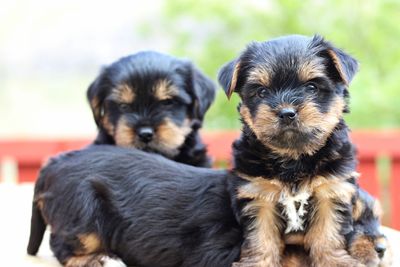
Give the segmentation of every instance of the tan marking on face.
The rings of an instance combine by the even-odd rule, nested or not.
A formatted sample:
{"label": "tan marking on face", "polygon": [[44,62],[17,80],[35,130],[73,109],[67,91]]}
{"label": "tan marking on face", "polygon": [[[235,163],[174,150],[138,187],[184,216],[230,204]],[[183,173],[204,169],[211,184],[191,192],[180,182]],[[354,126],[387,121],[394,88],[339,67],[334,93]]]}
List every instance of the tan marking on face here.
{"label": "tan marking on face", "polygon": [[79,254],[90,254],[98,251],[101,250],[102,244],[101,246],[101,241],[98,235],[94,233],[89,233],[87,234],[82,234],[78,235],[78,238],[82,247],[79,250]]}
{"label": "tan marking on face", "polygon": [[359,198],[358,198],[353,206],[352,217],[354,221],[355,221],[359,220],[365,209],[365,206],[363,201]]}
{"label": "tan marking on face", "polygon": [[266,87],[269,87],[270,83],[270,73],[272,72],[265,67],[258,66],[260,67],[254,68],[253,69],[249,71],[247,81],[249,83],[253,83],[260,84]]}
{"label": "tan marking on face", "polygon": [[322,59],[317,59],[317,58],[310,61],[306,61],[301,64],[300,65],[298,71],[298,77],[300,81],[305,82],[306,82],[313,79],[318,77],[322,77],[326,76],[325,71],[326,73],[326,69],[323,63],[322,64]]}
{"label": "tan marking on face", "polygon": [[114,137],[116,145],[124,147],[128,147],[133,146],[135,138],[135,134],[133,130],[127,123],[124,117],[123,117],[118,120],[118,122],[115,131]]}
{"label": "tan marking on face", "polygon": [[111,91],[111,98],[115,101],[119,103],[127,103],[125,104],[133,103],[136,97],[135,92],[134,94],[134,89],[129,86],[130,85],[125,84],[121,84],[119,85]]}
{"label": "tan marking on face", "polygon": [[65,263],[64,262],[65,267],[100,267],[104,266],[103,259],[108,256],[102,254],[94,254],[90,255],[75,256],[68,258]]}
{"label": "tan marking on face", "polygon": [[156,130],[156,136],[154,142],[152,142],[151,147],[155,149],[168,156],[174,156],[178,153],[178,149],[184,142],[188,134],[192,131],[190,119],[185,119],[182,125],[180,126],[174,123],[174,122],[167,118]]}
{"label": "tan marking on face", "polygon": [[115,128],[113,124],[110,121],[108,115],[108,113],[105,113],[101,121],[101,124],[106,131],[110,136],[114,136],[114,132]]}
{"label": "tan marking on face", "polygon": [[226,93],[228,98],[229,100],[231,96],[235,89],[237,85],[237,81],[239,72],[240,70],[240,66],[241,62],[239,61],[235,66],[233,71],[231,80],[230,87]]}
{"label": "tan marking on face", "polygon": [[375,246],[373,240],[370,238],[364,235],[359,235],[355,237],[355,238],[351,243],[349,249],[349,251],[350,255],[359,261],[367,266],[378,266],[380,260],[375,250]]}
{"label": "tan marking on face", "polygon": [[157,98],[159,100],[163,100],[170,99],[179,94],[179,91],[177,87],[172,84],[168,80],[162,79],[155,83],[155,84],[153,88],[153,93],[156,99]]}

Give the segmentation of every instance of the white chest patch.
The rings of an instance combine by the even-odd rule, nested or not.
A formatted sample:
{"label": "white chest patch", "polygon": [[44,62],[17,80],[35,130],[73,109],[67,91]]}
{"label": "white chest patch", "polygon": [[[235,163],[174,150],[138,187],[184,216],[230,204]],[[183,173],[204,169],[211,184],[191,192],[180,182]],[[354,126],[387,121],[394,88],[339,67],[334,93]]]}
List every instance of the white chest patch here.
{"label": "white chest patch", "polygon": [[299,192],[295,195],[291,195],[290,193],[282,192],[280,196],[279,202],[283,207],[283,212],[286,216],[287,220],[287,225],[285,233],[289,233],[295,231],[300,231],[304,230],[304,217],[308,211],[304,208],[308,204],[308,200],[310,197],[310,193],[305,191],[302,192]]}

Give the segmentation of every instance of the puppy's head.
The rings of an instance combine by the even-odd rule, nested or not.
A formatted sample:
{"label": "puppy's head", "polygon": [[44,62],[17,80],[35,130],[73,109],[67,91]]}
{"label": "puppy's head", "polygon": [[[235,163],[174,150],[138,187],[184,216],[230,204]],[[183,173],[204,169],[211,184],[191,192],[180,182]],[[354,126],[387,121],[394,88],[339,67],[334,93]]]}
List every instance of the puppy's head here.
{"label": "puppy's head", "polygon": [[215,93],[215,85],[188,61],[178,59],[164,54],[149,51],[139,53],[123,58],[103,69],[98,77],[90,86],[87,92],[87,96],[99,131],[97,142],[102,143],[114,143],[120,146],[137,148],[162,154],[168,157],[173,157],[179,153],[179,149],[183,144],[190,133],[200,127],[205,113],[214,99]]}
{"label": "puppy's head", "polygon": [[367,193],[360,189],[359,194],[354,204],[352,216],[353,218],[353,231],[349,238],[349,246],[348,251],[353,257],[359,260],[368,267],[376,266],[385,267],[391,265],[392,257],[389,244],[386,238],[380,230],[381,208],[379,202],[373,198]]}
{"label": "puppy's head", "polygon": [[348,95],[347,88],[357,70],[357,61],[319,36],[309,37],[294,35],[263,42],[255,42],[250,44],[239,57],[223,66],[219,73],[218,79],[229,98],[233,92],[237,92],[241,98],[241,104],[239,108],[243,123],[249,127],[263,144],[279,154],[295,158],[303,154],[311,155],[321,147],[347,110],[346,99]]}

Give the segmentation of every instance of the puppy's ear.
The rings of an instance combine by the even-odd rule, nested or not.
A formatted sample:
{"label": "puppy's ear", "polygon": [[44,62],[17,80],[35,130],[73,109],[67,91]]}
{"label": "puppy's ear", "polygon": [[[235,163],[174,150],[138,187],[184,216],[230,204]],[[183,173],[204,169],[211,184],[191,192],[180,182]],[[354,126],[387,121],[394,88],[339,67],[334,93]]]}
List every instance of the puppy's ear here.
{"label": "puppy's ear", "polygon": [[194,66],[192,64],[192,83],[194,95],[194,117],[202,121],[205,114],[214,100],[216,92],[216,87],[213,81],[212,81],[207,77],[199,70]]}
{"label": "puppy's ear", "polygon": [[314,35],[311,41],[310,46],[315,48],[320,51],[319,54],[323,57],[328,59],[330,64],[328,64],[328,73],[335,73],[334,78],[346,85],[350,83],[356,73],[358,69],[358,62],[352,57],[346,53],[339,49],[319,35]]}
{"label": "puppy's ear", "polygon": [[335,67],[337,72],[338,72],[340,78],[344,84],[349,85],[352,80],[358,69],[358,62],[352,57],[338,48],[332,46],[332,47],[328,48],[327,52]]}
{"label": "puppy's ear", "polygon": [[238,76],[240,68],[240,61],[235,59],[225,64],[220,70],[218,74],[218,80],[220,84],[224,90],[229,100],[234,91],[235,91],[237,84]]}
{"label": "puppy's ear", "polygon": [[104,114],[103,105],[104,100],[107,94],[106,89],[103,84],[102,79],[103,81],[103,74],[104,70],[102,72],[96,79],[96,80],[91,83],[87,91],[87,98],[89,102],[95,121],[97,126],[100,127],[101,125],[101,118],[102,118]]}

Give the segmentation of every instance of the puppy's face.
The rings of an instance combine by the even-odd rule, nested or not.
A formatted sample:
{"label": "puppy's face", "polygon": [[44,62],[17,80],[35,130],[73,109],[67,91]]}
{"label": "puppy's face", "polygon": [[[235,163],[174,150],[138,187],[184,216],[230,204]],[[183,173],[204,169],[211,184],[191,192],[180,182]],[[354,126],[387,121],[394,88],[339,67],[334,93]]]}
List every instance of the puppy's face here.
{"label": "puppy's face", "polygon": [[359,260],[368,267],[377,266],[383,267],[391,265],[392,257],[389,244],[385,236],[380,232],[380,222],[382,213],[380,204],[367,193],[365,191],[359,190],[359,195],[354,204],[352,216],[353,220],[353,231],[349,239],[349,253],[355,258]]}
{"label": "puppy's face", "polygon": [[162,154],[168,157],[173,157],[179,153],[179,149],[193,130],[200,127],[204,114],[213,100],[215,90],[212,83],[188,62],[154,52],[143,52],[121,59],[104,70],[88,90],[88,96],[99,130],[99,135],[107,136],[116,145],[126,147],[133,147]]}
{"label": "puppy's face", "polygon": [[319,37],[288,36],[267,42],[253,43],[244,51],[240,57],[224,66],[219,73],[219,80],[229,98],[233,91],[238,92],[242,100],[239,110],[243,121],[263,144],[279,154],[296,158],[302,154],[313,154],[322,146],[342,117],[343,112],[347,109],[346,99],[348,95],[347,86],[357,69],[356,61]]}

